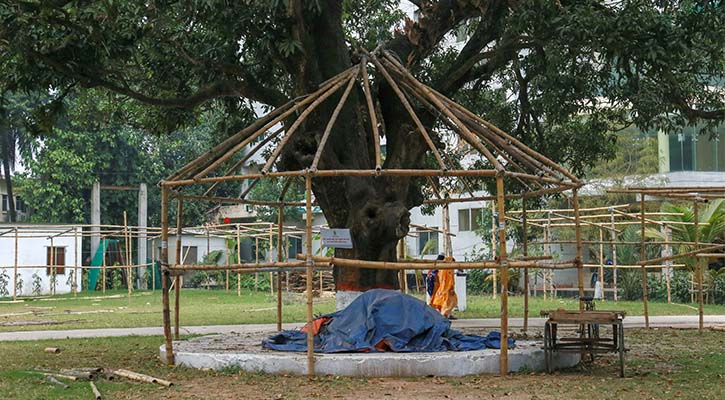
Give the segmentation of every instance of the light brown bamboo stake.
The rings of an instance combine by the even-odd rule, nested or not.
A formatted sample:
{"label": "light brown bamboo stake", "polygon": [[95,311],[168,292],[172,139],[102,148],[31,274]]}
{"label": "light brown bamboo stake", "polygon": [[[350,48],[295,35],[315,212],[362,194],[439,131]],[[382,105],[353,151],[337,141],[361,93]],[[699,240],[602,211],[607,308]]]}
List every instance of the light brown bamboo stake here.
{"label": "light brown bamboo stake", "polygon": [[[257,236],[255,239],[255,263],[259,264],[259,239]],[[258,290],[258,285],[259,277],[258,273],[255,273],[255,282],[254,291],[257,292]]]}
{"label": "light brown bamboo stake", "polygon": [[306,274],[307,319],[307,352],[308,376],[314,376],[315,374],[313,319],[313,291],[312,293],[313,281],[312,283],[314,262],[312,258],[312,184],[311,175],[305,176],[306,190],[306,265],[307,269]]}
{"label": "light brown bamboo stake", "polygon": [[[704,317],[703,294],[703,271],[701,259],[695,255],[695,259],[698,289],[698,327],[699,331],[702,331],[704,327]],[[695,223],[694,228],[695,232],[694,233],[695,248],[698,249],[699,235],[699,205],[697,201],[693,201],[694,221]]]}
{"label": "light brown bamboo stake", "polygon": [[600,242],[599,249],[600,254],[599,267],[599,274],[598,281],[600,282],[601,290],[601,300],[604,301],[606,296],[605,297],[604,263],[604,255],[603,250],[604,252],[603,239],[603,229],[599,228],[599,238]]}
{"label": "light brown bamboo stake", "polygon": [[56,279],[55,259],[55,255],[56,251],[54,245],[54,240],[51,236],[50,241],[51,258],[50,260],[51,264],[50,269],[51,267],[50,291],[50,294],[53,295],[55,294]]}
{"label": "light brown bamboo stake", "polygon": [[[646,227],[645,210],[645,195],[641,193],[640,202],[641,237],[640,252],[640,260],[646,260],[646,250],[645,243],[646,239],[645,232]],[[643,304],[645,323],[645,330],[649,330],[648,296],[646,264],[642,263],[641,275],[643,295]]]}
{"label": "light brown bamboo stake", "polygon": [[105,246],[103,242],[101,243],[102,253],[102,270],[103,274],[102,279],[102,293],[105,294],[107,282],[106,273],[107,273],[106,256],[107,249],[108,239],[103,239],[105,242]]}
{"label": "light brown bamboo stake", "polygon": [[[241,263],[241,257],[240,234],[240,226],[238,223],[236,226],[236,239],[237,249],[236,247],[237,253],[237,263]],[[237,272],[237,291],[238,297],[241,296],[241,272]],[[255,253],[259,252],[258,251],[258,244],[255,248]],[[256,282],[255,284],[255,292],[256,290]],[[258,263],[258,258],[257,261]]]}
{"label": "light brown bamboo stake", "polygon": [[78,227],[74,227],[74,268],[73,285],[73,289],[74,297],[76,297],[78,292],[78,274],[79,268],[78,270],[79,265],[78,258]]}
{"label": "light brown bamboo stake", "polygon": [[318,146],[311,168],[312,170],[316,170],[320,159],[332,130],[341,110],[345,103],[356,81],[357,73],[350,78],[348,85],[329,120]]}
{"label": "light brown bamboo stake", "polygon": [[381,158],[380,138],[378,128],[377,118],[373,104],[371,87],[369,82],[367,68],[367,58],[363,58],[360,64],[361,66],[361,71],[363,86],[363,90],[370,118],[375,154],[375,169],[380,170],[382,165]]}
{"label": "light brown bamboo stake", "polygon": [[[269,228],[269,233],[268,240],[269,244],[268,253],[268,260],[270,263],[273,262],[273,251],[272,253],[273,237],[274,233],[273,229],[273,225],[274,224],[270,223]],[[274,285],[273,272],[269,272],[270,284],[270,295],[274,297]]]}
{"label": "light brown bamboo stake", "polygon": [[[278,207],[277,246],[277,262],[282,262],[284,251],[283,243],[284,203]],[[277,272],[277,330],[282,331],[282,276],[281,272]]]}
{"label": "light brown bamboo stake", "polygon": [[[542,273],[543,279],[542,278],[543,298],[546,302],[548,293],[548,285],[547,285],[549,278],[549,271],[545,269]],[[550,238],[550,225],[551,224],[547,223],[544,229],[544,234],[545,242],[549,242]],[[550,244],[545,244],[544,246],[545,256],[552,256],[553,251]],[[549,216],[550,219],[550,213]]]}
{"label": "light brown bamboo stake", "polygon": [[126,278],[128,298],[128,303],[130,306],[131,300],[131,270],[130,263],[131,265],[129,243],[130,241],[128,233],[127,216],[126,210],[123,211],[124,225],[125,256],[126,266],[126,271],[127,275]]}
{"label": "light brown bamboo stake", "polygon": [[171,331],[170,308],[169,290],[168,249],[168,199],[169,189],[163,185],[161,188],[161,270],[162,300],[162,313],[165,339],[166,363],[170,366],[174,364],[174,357]]}
{"label": "light brown bamboo stake", "polygon": [[169,381],[151,376],[123,369],[115,369],[111,370],[112,374],[123,377],[133,380],[141,382],[157,384],[167,387],[173,386],[173,383]]}
{"label": "light brown bamboo stake", "polygon": [[[407,258],[407,247],[405,238],[404,236],[401,240],[402,244],[402,259],[405,261]],[[408,294],[409,291],[408,286],[408,276],[405,270],[403,270],[404,278],[403,280],[404,284],[404,293]]]}
{"label": "light brown bamboo stake", "polygon": [[[581,239],[581,234],[580,217],[579,206],[578,189],[574,188],[572,192],[572,197],[575,219],[575,229],[577,258],[576,256],[578,279],[578,290],[580,299],[584,296],[584,292],[583,259],[583,255]],[[583,310],[584,304],[581,300],[579,303],[580,310]]]}
{"label": "light brown bamboo stake", "polygon": [[[226,277],[225,282],[225,292],[229,292],[229,284],[230,272],[228,268],[225,272]],[[225,239],[226,255],[226,265],[229,266],[230,264],[230,258],[231,254],[227,246],[226,245],[226,239]]]}
{"label": "light brown bamboo stake", "polygon": [[[671,304],[671,274],[672,272],[671,261],[665,261],[666,269],[666,280],[667,296],[667,300],[668,304]],[[669,256],[671,251],[669,243],[670,237],[670,231],[669,226],[665,224],[663,227],[665,236],[665,256]]]}
{"label": "light brown bamboo stake", "polygon": [[[496,257],[496,241],[497,227],[496,218],[493,217],[496,215],[496,203],[493,201],[491,201],[492,217],[491,241],[491,249],[492,257]],[[497,268],[492,271],[493,278],[492,291],[492,295],[493,299],[497,299]]]}
{"label": "light brown bamboo stake", "polygon": [[18,265],[18,256],[19,234],[18,229],[16,226],[14,230],[15,231],[14,244],[14,272],[13,295],[13,300],[16,301],[17,297]]}
{"label": "light brown bamboo stake", "polygon": [[152,239],[151,244],[152,261],[151,268],[152,287],[152,291],[155,291],[156,287],[155,288],[156,283],[155,276],[156,276],[155,271],[156,262],[155,245],[155,241],[156,240]]}
{"label": "light brown bamboo stake", "polygon": [[93,381],[89,381],[90,386],[92,391],[94,395],[96,400],[102,400],[102,396],[100,392],[97,388]]}
{"label": "light brown bamboo stake", "polygon": [[[289,292],[289,285],[290,287],[289,280],[289,271],[285,271],[285,288],[286,292]],[[289,237],[285,237],[285,249],[289,249]],[[288,259],[288,257],[285,258]]]}
{"label": "light brown bamboo stake", "polygon": [[[182,236],[183,232],[182,227],[183,199],[177,197],[177,203],[176,240],[176,264],[184,264],[181,257],[182,249]],[[175,294],[174,309],[174,336],[176,340],[180,340],[180,312],[179,308],[180,304],[180,293],[182,284],[180,275],[176,275],[175,279],[174,296]]]}
{"label": "light brown bamboo stake", "polygon": [[[524,310],[523,331],[526,332],[528,331],[528,324],[529,302],[529,272],[528,268],[523,270],[524,282]],[[525,198],[522,198],[522,215],[523,247],[523,257],[528,257],[528,244],[527,223],[526,200]]]}
{"label": "light brown bamboo stake", "polygon": [[615,302],[619,301],[618,300],[618,274],[617,267],[618,263],[617,258],[617,246],[615,243],[617,236],[616,230],[614,229],[615,226],[614,207],[610,207],[610,214],[611,226],[613,229],[610,230],[612,245],[612,251],[613,273],[613,288],[614,292],[613,297]]}
{"label": "light brown bamboo stake", "polygon": [[508,375],[508,295],[507,291],[508,277],[508,265],[506,243],[505,220],[504,187],[503,176],[499,174],[496,178],[497,191],[498,219],[499,251],[499,263],[501,270],[501,320],[500,361],[500,375]]}

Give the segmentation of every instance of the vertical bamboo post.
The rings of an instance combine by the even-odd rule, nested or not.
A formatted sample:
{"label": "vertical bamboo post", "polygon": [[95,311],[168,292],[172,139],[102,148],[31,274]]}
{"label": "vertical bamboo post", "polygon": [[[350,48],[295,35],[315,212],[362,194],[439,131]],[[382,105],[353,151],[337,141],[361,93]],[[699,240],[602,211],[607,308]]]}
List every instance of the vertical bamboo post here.
{"label": "vertical bamboo post", "polygon": [[[236,226],[236,242],[237,264],[241,264],[241,255],[240,226],[238,223]],[[241,296],[241,272],[237,270],[237,291],[238,297]],[[255,253],[257,252],[257,248],[255,248]]]}
{"label": "vertical bamboo post", "polygon": [[50,263],[51,274],[50,283],[50,293],[51,295],[55,294],[56,278],[55,262],[56,262],[55,258],[55,254],[54,239],[50,236],[50,254],[51,252]]}
{"label": "vertical bamboo post", "polygon": [[[283,259],[284,252],[283,241],[284,204],[281,204],[278,209],[277,243],[277,261],[281,263]],[[280,268],[277,271],[277,330],[282,331],[282,274]]]}
{"label": "vertical bamboo post", "polygon": [[[581,235],[579,199],[578,196],[578,188],[574,188],[572,198],[574,211],[576,244],[576,251],[577,253],[576,260],[578,276],[578,290],[580,300],[584,295],[584,284],[583,261],[582,240]],[[584,309],[584,304],[581,300],[579,303],[580,310]]]}
{"label": "vertical bamboo post", "polygon": [[[259,238],[255,236],[255,263],[258,264],[259,262]],[[258,281],[259,277],[258,272],[255,272],[255,282],[254,291],[257,292],[258,290]]]}
{"label": "vertical bamboo post", "polygon": [[127,221],[127,214],[126,210],[123,211],[124,231],[125,253],[126,274],[127,294],[128,303],[130,306],[131,298],[131,287],[132,283],[131,274],[131,261],[130,250],[129,243],[130,245],[129,231]]}
{"label": "vertical bamboo post", "polygon": [[508,295],[507,291],[508,279],[508,268],[506,242],[505,221],[504,184],[502,173],[496,176],[497,194],[498,216],[499,259],[498,265],[501,270],[501,315],[500,368],[500,375],[508,375]]}
{"label": "vertical bamboo post", "polygon": [[151,239],[151,261],[152,259],[151,268],[152,290],[153,291],[155,291],[156,280],[155,277],[156,276],[155,271],[156,262],[155,245],[155,239]]}
{"label": "vertical bamboo post", "polygon": [[79,269],[78,254],[78,229],[77,225],[74,229],[74,267],[73,284],[73,289],[74,297],[76,297],[78,292],[78,273]]}
{"label": "vertical bamboo post", "polygon": [[[405,237],[401,238],[402,261],[405,261],[407,257],[407,247]],[[404,293],[408,294],[409,291],[408,286],[408,276],[407,271],[403,270]]]}
{"label": "vertical bamboo post", "polygon": [[[269,227],[269,231],[268,238],[269,242],[268,257],[268,262],[273,263],[273,254],[272,250],[273,246],[274,224],[270,222]],[[270,295],[274,297],[274,281],[273,272],[269,272],[270,284]]]}
{"label": "vertical bamboo post", "polygon": [[[492,257],[495,258],[496,256],[496,244],[497,226],[497,222],[495,217],[496,213],[496,203],[491,200],[492,216],[491,244],[491,249]],[[495,300],[497,297],[497,269],[494,267],[493,272],[492,296]]]}
{"label": "vertical bamboo post", "polygon": [[600,299],[605,301],[605,297],[604,262],[605,262],[604,258],[603,229],[600,225],[599,230],[599,250],[600,254],[599,267],[599,273],[598,282],[600,283],[601,291],[601,295]]}
{"label": "vertical bamboo post", "polygon": [[[641,233],[640,258],[642,261],[646,260],[646,248],[645,243],[646,239],[645,232],[646,228],[645,219],[645,197],[644,193],[640,193],[640,213],[641,225],[640,223]],[[648,296],[646,264],[642,263],[641,266],[641,273],[643,296],[643,304],[645,323],[645,329],[649,330]]]}
{"label": "vertical bamboo post", "polygon": [[314,361],[314,344],[313,321],[313,294],[312,290],[313,282],[312,280],[313,276],[312,241],[312,182],[311,177],[308,173],[305,178],[306,184],[306,284],[307,306],[307,349],[308,375],[312,376],[315,374]]}
{"label": "vertical bamboo post", "polygon": [[14,230],[14,272],[13,295],[13,300],[16,301],[17,299],[17,292],[18,270],[18,265],[19,233],[17,225]]}
{"label": "vertical bamboo post", "polygon": [[169,271],[168,242],[168,195],[169,189],[163,185],[161,188],[161,273],[162,299],[162,314],[165,340],[166,358],[166,363],[170,366],[174,364],[174,358],[171,331],[170,309],[169,288],[169,281],[170,275]]}
{"label": "vertical bamboo post", "polygon": [[[666,278],[667,300],[668,304],[671,304],[671,275],[672,271],[671,267],[672,261],[670,260],[665,261],[666,271]],[[665,224],[663,226],[665,238],[665,256],[668,257],[671,255],[670,250],[670,233],[669,226]]]}
{"label": "vertical bamboo post", "polygon": [[[180,312],[179,308],[180,302],[180,293],[182,284],[180,275],[176,275],[175,278],[174,291],[175,296],[174,307],[174,336],[177,341],[180,337]],[[177,200],[177,218],[176,225],[177,223],[176,236],[176,264],[182,264],[181,253],[182,255],[182,222],[183,200],[180,196]]]}
{"label": "vertical bamboo post", "polygon": [[101,238],[100,247],[102,250],[102,275],[103,273],[102,280],[102,293],[105,294],[107,282],[107,277],[106,279],[107,271],[107,264],[106,260],[107,244],[107,239]]}
{"label": "vertical bamboo post", "polygon": [[[698,328],[701,333],[705,325],[704,324],[703,288],[703,269],[701,259],[695,255],[695,263],[697,276],[698,292]],[[695,250],[699,249],[699,205],[696,199],[693,204],[694,218],[694,234]]]}
{"label": "vertical bamboo post", "polygon": [[[225,292],[229,293],[229,283],[230,273],[228,268],[225,272]],[[226,239],[225,239],[226,255],[226,265],[229,269],[230,264],[230,260],[231,254],[226,244]]]}
{"label": "vertical bamboo post", "polygon": [[[529,271],[528,267],[523,269],[524,283],[524,310],[523,331],[527,333],[528,327],[529,299]],[[527,230],[528,226],[527,217],[527,212],[526,201],[525,197],[522,197],[522,224],[523,238],[522,236],[523,244],[523,256],[526,257],[528,256],[528,234]]]}
{"label": "vertical bamboo post", "polygon": [[609,207],[610,214],[611,228],[612,253],[613,273],[613,298],[616,303],[618,300],[618,271],[617,264],[618,266],[617,255],[617,247],[616,243],[617,239],[617,233],[615,227],[614,207]]}
{"label": "vertical bamboo post", "polygon": [[[551,221],[551,213],[549,210],[546,225],[544,229],[544,242],[545,240],[544,249],[544,255],[549,256],[553,256],[553,254],[550,241],[551,241],[550,227]],[[543,294],[543,298],[546,302],[548,294],[548,289],[549,273],[548,269],[544,269],[542,273],[543,278],[542,280]]]}

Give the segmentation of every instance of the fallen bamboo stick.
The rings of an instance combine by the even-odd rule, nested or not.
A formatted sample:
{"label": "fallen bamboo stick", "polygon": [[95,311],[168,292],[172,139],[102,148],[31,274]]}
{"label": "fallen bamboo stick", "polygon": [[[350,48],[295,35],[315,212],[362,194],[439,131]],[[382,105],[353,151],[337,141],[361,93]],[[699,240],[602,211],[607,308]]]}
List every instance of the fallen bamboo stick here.
{"label": "fallen bamboo stick", "polygon": [[52,376],[47,376],[47,381],[58,386],[60,386],[64,388],[64,389],[68,389],[69,387],[70,386],[58,380]]}
{"label": "fallen bamboo stick", "polygon": [[110,372],[118,376],[124,377],[133,380],[141,382],[157,384],[167,387],[173,386],[173,383],[169,381],[151,376],[123,369],[116,369],[114,370],[110,370]]}
{"label": "fallen bamboo stick", "polygon": [[102,396],[100,392],[97,388],[93,381],[89,382],[91,389],[94,395],[96,400],[101,400],[102,398]]}
{"label": "fallen bamboo stick", "polygon": [[44,352],[48,353],[59,354],[61,351],[61,349],[56,347],[48,347],[44,349]]}
{"label": "fallen bamboo stick", "polygon": [[33,370],[29,372],[43,375],[46,376],[50,376],[56,378],[67,379],[71,381],[78,381],[78,378],[74,376],[60,373],[49,372],[45,371]]}

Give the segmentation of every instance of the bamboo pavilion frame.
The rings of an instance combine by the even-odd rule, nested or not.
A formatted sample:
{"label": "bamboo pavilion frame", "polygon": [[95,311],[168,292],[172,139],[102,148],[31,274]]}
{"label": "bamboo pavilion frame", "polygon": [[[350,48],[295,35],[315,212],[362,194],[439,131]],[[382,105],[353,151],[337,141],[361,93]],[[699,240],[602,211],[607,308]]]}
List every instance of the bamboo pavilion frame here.
{"label": "bamboo pavilion frame", "polygon": [[[167,364],[174,364],[168,279],[184,270],[208,267],[170,264],[168,256],[169,221],[168,214],[169,200],[175,198],[180,202],[187,200],[203,200],[218,203],[262,205],[278,208],[281,222],[285,206],[304,207],[306,216],[304,252],[291,261],[276,260],[252,265],[220,266],[227,269],[250,270],[263,266],[281,271],[304,268],[307,273],[307,351],[308,373],[314,376],[312,272],[316,268],[328,268],[332,265],[394,270],[417,269],[458,269],[489,268],[500,271],[503,289],[507,287],[507,268],[578,268],[581,279],[581,254],[574,260],[552,263],[542,259],[511,259],[507,258],[505,237],[506,219],[505,200],[533,197],[572,190],[574,200],[581,182],[567,170],[503,131],[419,81],[408,72],[392,53],[383,50],[372,53],[363,52],[361,62],[322,83],[314,92],[298,97],[275,109],[189,163],[160,183],[162,190],[162,281],[164,329]],[[311,184],[319,177],[363,177],[393,176],[449,179],[468,189],[468,193],[457,197],[441,196],[425,201],[429,204],[446,206],[453,202],[496,201],[498,213],[498,239],[499,255],[495,259],[481,262],[380,262],[316,256],[312,254],[312,208],[314,204]],[[374,100],[372,79],[377,83],[384,82],[391,88],[410,118],[438,167],[418,168],[388,168],[381,158],[380,135],[384,134],[384,123],[379,118]],[[323,153],[328,150],[327,144],[341,109],[354,88],[364,95],[374,153],[368,169],[324,169],[319,162]],[[309,166],[302,170],[284,171],[275,168],[277,159],[302,127],[305,120],[324,101],[337,101]],[[212,191],[219,183],[249,180],[255,183],[263,179],[283,179],[288,183],[294,180],[304,180],[305,196],[304,202],[287,200],[284,193],[276,201],[248,199],[249,190],[230,198],[215,196]],[[472,148],[490,165],[489,169],[456,169],[449,161],[440,138],[441,134],[457,136]],[[235,173],[243,162],[233,161],[234,157],[254,143],[268,143],[273,137],[279,139],[260,171],[241,174]],[[468,179],[490,179],[495,181],[496,195],[475,197]],[[421,109],[434,114],[447,130],[443,132],[426,129],[415,111]],[[508,338],[508,314],[507,293],[504,289],[501,298],[501,335]],[[508,355],[507,340],[502,340],[500,356],[500,370],[502,374],[508,373]],[[525,188],[522,193],[506,193],[505,185],[508,180]],[[204,187],[204,195],[189,194],[184,191],[187,186]],[[263,145],[257,145],[251,151],[241,155],[245,161],[262,150]],[[445,223],[443,229],[446,240],[451,235]],[[580,222],[578,210],[574,222]],[[376,71],[373,79],[370,70]]]}

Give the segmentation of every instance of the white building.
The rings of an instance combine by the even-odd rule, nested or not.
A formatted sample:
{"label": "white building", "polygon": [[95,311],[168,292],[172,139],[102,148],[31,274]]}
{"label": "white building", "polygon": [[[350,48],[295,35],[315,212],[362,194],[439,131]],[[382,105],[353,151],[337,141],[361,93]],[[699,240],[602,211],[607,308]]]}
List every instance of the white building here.
{"label": "white building", "polygon": [[[72,289],[74,267],[81,264],[82,244],[80,227],[69,225],[65,226],[53,225],[39,225],[16,227],[12,225],[0,225],[0,272],[3,276],[0,286],[4,285],[5,291],[2,295],[13,296],[13,284],[15,280],[15,268],[16,246],[15,233],[17,228],[17,235],[18,295],[37,295],[50,293],[51,285],[51,264],[55,265],[56,278],[55,285],[55,294],[70,293]],[[80,268],[77,281],[79,291],[82,283]]]}
{"label": "white building", "polygon": [[[8,194],[4,175],[0,172],[0,200],[1,204],[0,211],[0,222],[9,222],[9,196]],[[27,207],[21,197],[17,193],[17,189],[14,184],[14,195],[17,221],[22,221],[29,215]]]}

